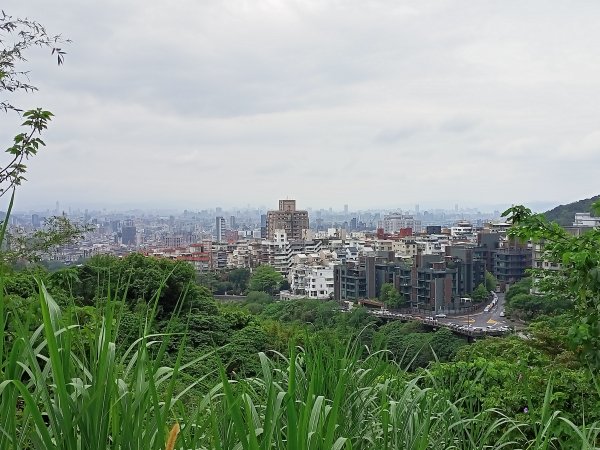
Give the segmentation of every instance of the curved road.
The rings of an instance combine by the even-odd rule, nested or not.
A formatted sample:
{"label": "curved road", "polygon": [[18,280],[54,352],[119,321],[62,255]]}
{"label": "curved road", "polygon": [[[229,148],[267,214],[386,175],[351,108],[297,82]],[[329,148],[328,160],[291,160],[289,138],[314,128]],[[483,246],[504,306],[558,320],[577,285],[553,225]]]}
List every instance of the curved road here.
{"label": "curved road", "polygon": [[504,310],[505,294],[503,293],[496,293],[498,300],[496,305],[487,312],[480,312],[472,314],[457,316],[451,316],[444,318],[438,318],[438,322],[447,324],[452,323],[460,325],[469,326],[469,325],[474,328],[491,329],[498,329],[502,327],[510,327],[511,325],[505,317],[501,316]]}
{"label": "curved road", "polygon": [[[440,317],[436,318],[422,315],[412,314],[405,314],[383,309],[379,310],[371,310],[371,313],[381,318],[389,320],[414,321],[418,321],[433,327],[442,326],[448,328],[454,332],[473,337],[486,336],[484,335],[500,336],[510,332],[514,328],[503,315],[504,307],[504,294],[496,294],[497,301],[495,306],[486,312],[484,311],[472,314],[458,316]],[[491,306],[491,299],[489,303]]]}

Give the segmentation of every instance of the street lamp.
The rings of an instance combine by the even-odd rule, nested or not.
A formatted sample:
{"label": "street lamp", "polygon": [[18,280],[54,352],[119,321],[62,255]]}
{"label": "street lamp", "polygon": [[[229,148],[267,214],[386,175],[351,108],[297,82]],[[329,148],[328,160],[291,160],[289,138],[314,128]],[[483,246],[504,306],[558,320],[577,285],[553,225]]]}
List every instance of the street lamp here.
{"label": "street lamp", "polygon": [[470,305],[468,308],[468,314],[467,327],[470,327]]}

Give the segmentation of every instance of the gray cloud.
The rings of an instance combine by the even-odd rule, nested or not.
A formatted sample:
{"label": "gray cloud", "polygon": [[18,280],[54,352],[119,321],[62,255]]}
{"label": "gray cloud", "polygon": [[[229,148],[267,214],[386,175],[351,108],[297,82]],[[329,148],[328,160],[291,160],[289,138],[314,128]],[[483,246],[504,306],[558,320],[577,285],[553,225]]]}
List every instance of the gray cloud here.
{"label": "gray cloud", "polygon": [[[54,10],[41,0],[10,1],[2,7],[10,14],[29,16],[72,39],[65,66],[58,69],[47,53],[33,52],[27,67],[42,90],[36,94],[14,98],[24,105],[42,105],[57,114],[46,136],[48,147],[30,163],[29,180],[18,195],[21,206],[94,202],[195,206],[274,203],[282,195],[296,196],[302,204],[318,207],[348,203],[357,207],[430,202],[435,205],[509,203],[523,197],[562,202],[595,194],[598,186],[578,174],[591,175],[598,162],[597,118],[600,112],[600,68],[595,42],[600,38],[596,23],[600,5],[592,2],[574,7],[566,2],[490,2],[361,0],[342,2],[330,0],[219,0],[163,2],[156,0],[111,0],[101,3],[65,0]],[[18,130],[18,119],[3,116],[0,139],[7,143]],[[503,183],[489,183],[498,176]]]}
{"label": "gray cloud", "polygon": [[456,117],[445,121],[440,125],[440,129],[447,132],[454,133],[464,133],[472,130],[478,125],[478,121],[474,119],[458,117]]}
{"label": "gray cloud", "polygon": [[422,131],[422,128],[418,126],[409,126],[407,127],[400,127],[393,129],[385,129],[381,131],[376,135],[375,140],[376,143],[385,144],[394,144],[399,142],[410,138]]}

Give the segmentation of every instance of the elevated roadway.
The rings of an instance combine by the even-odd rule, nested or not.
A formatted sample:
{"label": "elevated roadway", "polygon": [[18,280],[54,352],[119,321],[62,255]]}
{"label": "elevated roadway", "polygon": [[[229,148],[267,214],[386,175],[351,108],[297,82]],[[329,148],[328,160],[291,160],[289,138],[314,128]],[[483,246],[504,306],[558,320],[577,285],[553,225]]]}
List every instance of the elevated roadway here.
{"label": "elevated roadway", "polygon": [[509,325],[504,316],[504,294],[497,294],[497,301],[495,305],[490,307],[488,311],[484,311],[472,314],[447,316],[442,314],[437,316],[426,316],[422,314],[409,314],[390,311],[383,309],[370,311],[373,315],[385,320],[415,321],[434,328],[449,328],[453,333],[464,335],[471,338],[487,336],[501,336],[512,332],[512,327]]}

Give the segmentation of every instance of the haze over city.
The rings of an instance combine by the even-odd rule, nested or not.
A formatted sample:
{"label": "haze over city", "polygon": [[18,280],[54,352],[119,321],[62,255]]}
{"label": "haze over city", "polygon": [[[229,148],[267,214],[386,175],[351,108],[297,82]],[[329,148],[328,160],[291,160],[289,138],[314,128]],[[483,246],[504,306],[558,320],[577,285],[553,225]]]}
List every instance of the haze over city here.
{"label": "haze over city", "polygon": [[[597,194],[600,135],[597,121],[600,105],[592,100],[600,93],[600,64],[597,57],[599,3],[554,2],[366,1],[177,1],[111,1],[94,4],[70,0],[52,6],[48,2],[7,0],[2,6],[16,16],[39,16],[50,33],[61,33],[70,40],[64,66],[58,67],[46,49],[32,52],[25,66],[40,92],[10,99],[24,108],[42,106],[56,114],[44,138],[48,146],[29,163],[28,180],[17,194],[18,209],[53,207],[55,201],[75,207],[207,208],[274,204],[278,198],[295,198],[306,207],[339,209],[348,202],[353,209],[409,207],[418,202],[422,208],[482,207],[490,211],[510,204],[537,201],[547,207]],[[0,137],[9,143],[21,119],[8,115]]]}

